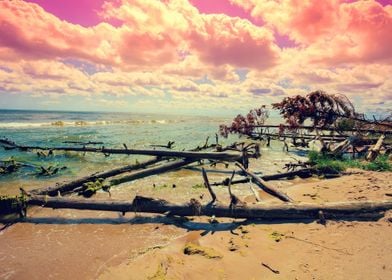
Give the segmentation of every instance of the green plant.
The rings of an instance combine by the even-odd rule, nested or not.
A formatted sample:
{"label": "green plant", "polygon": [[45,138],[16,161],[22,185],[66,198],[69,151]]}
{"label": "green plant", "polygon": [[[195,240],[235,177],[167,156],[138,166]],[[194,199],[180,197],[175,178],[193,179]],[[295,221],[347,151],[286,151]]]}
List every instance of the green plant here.
{"label": "green plant", "polygon": [[392,171],[392,165],[390,161],[388,160],[388,156],[384,155],[379,155],[374,161],[367,164],[364,169],[368,170],[377,171]]}
{"label": "green plant", "polygon": [[383,155],[378,156],[373,162],[367,162],[363,160],[359,159],[348,159],[341,157],[334,157],[330,155],[317,152],[318,151],[310,151],[308,154],[309,162],[313,164],[315,168],[322,169],[331,169],[335,171],[339,172],[343,171],[348,168],[358,168],[366,170],[377,171],[392,171],[392,163],[389,161],[387,156]]}

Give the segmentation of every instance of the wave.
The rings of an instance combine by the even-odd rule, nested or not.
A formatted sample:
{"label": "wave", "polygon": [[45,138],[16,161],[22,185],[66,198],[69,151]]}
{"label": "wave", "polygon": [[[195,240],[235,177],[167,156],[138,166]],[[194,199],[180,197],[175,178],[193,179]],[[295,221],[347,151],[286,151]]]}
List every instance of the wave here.
{"label": "wave", "polygon": [[90,126],[113,125],[163,125],[167,124],[184,122],[185,121],[180,119],[176,120],[170,119],[171,120],[161,119],[144,120],[137,119],[135,120],[109,120],[89,121],[79,120],[75,121],[71,121],[67,120],[67,121],[60,120],[49,122],[0,122],[0,128],[26,128],[47,127],[69,127]]}

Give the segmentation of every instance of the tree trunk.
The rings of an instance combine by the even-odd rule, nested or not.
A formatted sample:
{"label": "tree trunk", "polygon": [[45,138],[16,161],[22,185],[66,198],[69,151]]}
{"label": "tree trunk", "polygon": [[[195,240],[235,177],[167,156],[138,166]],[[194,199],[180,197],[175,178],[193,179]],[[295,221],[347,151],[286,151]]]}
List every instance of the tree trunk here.
{"label": "tree trunk", "polygon": [[117,149],[109,148],[101,147],[103,148],[87,147],[52,147],[30,146],[24,146],[18,145],[10,141],[2,140],[1,139],[0,144],[6,146],[23,150],[47,150],[56,151],[54,150],[63,151],[88,152],[102,153],[105,154],[109,154],[146,155],[164,157],[176,157],[194,159],[196,160],[205,159],[233,161],[239,160],[243,154],[236,152],[232,151],[222,152],[205,152],[185,151],[157,150],[135,149]]}
{"label": "tree trunk", "polygon": [[385,135],[381,135],[378,140],[376,144],[370,149],[366,157],[366,160],[370,161],[374,161],[377,157],[379,153],[382,146],[383,142],[385,138]]}
{"label": "tree trunk", "polygon": [[299,204],[267,205],[247,206],[232,208],[219,204],[214,206],[210,205],[200,205],[195,213],[194,203],[180,204],[174,204],[164,200],[150,198],[137,196],[132,202],[114,200],[108,201],[84,199],[59,198],[40,196],[33,196],[27,201],[28,205],[35,205],[54,209],[62,208],[86,210],[112,211],[125,213],[126,212],[165,213],[170,213],[170,215],[187,216],[203,215],[208,216],[238,218],[253,218],[271,220],[280,220],[319,219],[319,214],[321,210],[326,219],[349,219],[378,218],[382,216],[384,211],[392,209],[392,201],[386,201],[374,202],[370,201],[362,202],[342,202],[323,204],[307,204],[303,203]]}

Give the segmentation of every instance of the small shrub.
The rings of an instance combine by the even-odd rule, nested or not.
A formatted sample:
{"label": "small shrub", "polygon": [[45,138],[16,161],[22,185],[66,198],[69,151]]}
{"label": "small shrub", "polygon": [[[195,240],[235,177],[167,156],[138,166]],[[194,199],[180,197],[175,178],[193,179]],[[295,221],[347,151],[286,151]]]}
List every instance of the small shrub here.
{"label": "small shrub", "polygon": [[374,171],[392,171],[392,165],[388,159],[388,156],[384,155],[380,155],[372,162],[370,162],[366,165],[365,165],[364,169]]}
{"label": "small shrub", "polygon": [[367,162],[363,160],[357,159],[352,159],[338,158],[331,156],[327,154],[323,154],[316,151],[310,151],[308,154],[309,162],[313,164],[316,168],[321,169],[331,169],[335,171],[339,172],[343,171],[348,168],[357,168],[366,170],[377,171],[392,171],[392,163],[389,161],[387,156],[383,155],[378,156],[373,162]]}

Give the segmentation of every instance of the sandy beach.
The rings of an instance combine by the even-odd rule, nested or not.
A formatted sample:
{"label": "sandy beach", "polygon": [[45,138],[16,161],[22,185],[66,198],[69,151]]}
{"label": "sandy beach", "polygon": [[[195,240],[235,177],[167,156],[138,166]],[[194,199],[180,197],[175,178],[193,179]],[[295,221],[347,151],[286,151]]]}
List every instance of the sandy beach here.
{"label": "sandy beach", "polygon": [[[327,221],[326,226],[314,221],[287,222],[281,221],[272,222],[217,219],[218,223],[210,223],[209,217],[196,217],[189,220],[134,214],[125,215],[102,213],[97,216],[93,211],[56,210],[34,208],[25,222],[13,225],[0,231],[1,255],[0,279],[7,279],[171,279],[355,279],[390,279],[392,275],[392,265],[390,261],[392,252],[392,232],[391,213],[376,221]],[[322,202],[364,200],[387,200],[392,190],[392,172],[379,173],[352,169],[347,172],[352,174],[329,180],[310,179],[273,182],[298,202]],[[264,203],[280,203],[261,193]],[[250,195],[243,200],[253,204],[254,198]],[[189,246],[194,249],[185,254],[184,249]]]}

